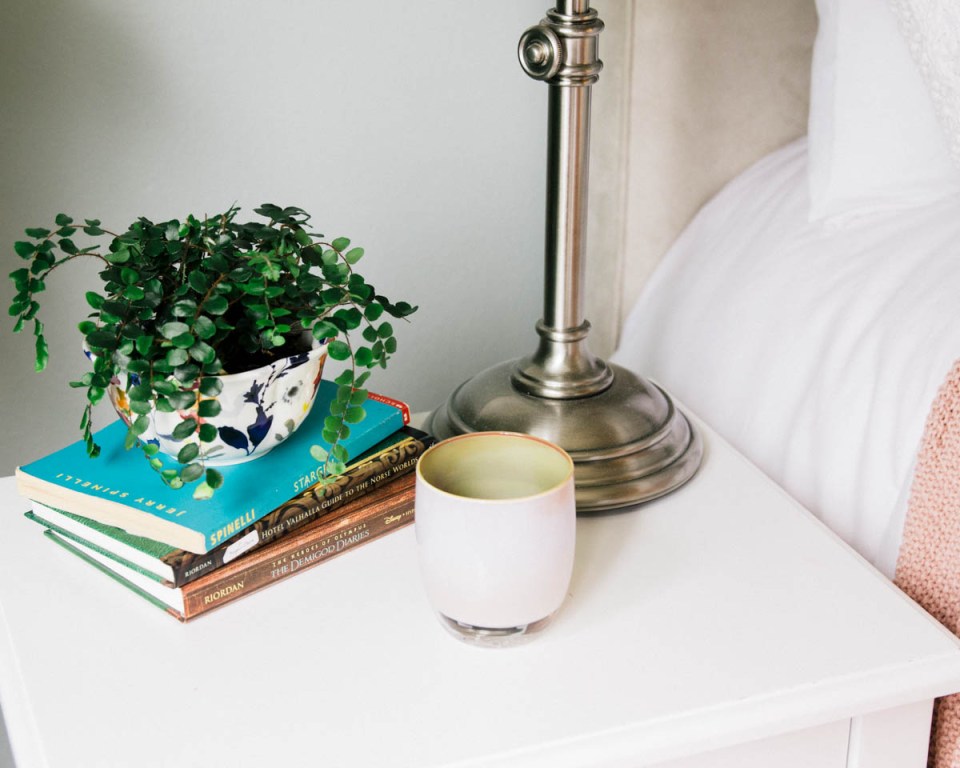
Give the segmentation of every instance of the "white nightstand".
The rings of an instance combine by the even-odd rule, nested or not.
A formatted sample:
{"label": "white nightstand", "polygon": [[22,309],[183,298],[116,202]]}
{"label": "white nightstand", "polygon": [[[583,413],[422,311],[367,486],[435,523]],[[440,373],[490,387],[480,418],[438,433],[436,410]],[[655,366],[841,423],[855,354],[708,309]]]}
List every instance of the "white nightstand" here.
{"label": "white nightstand", "polygon": [[28,503],[16,496],[11,479],[0,480],[0,697],[19,768],[101,766],[299,765],[360,766],[546,766],[795,767],[922,768],[933,697],[960,690],[960,643],[708,429],[702,426],[707,454],[701,471],[684,489],[628,513],[579,520],[576,569],[568,602],[550,627],[530,644],[500,651],[468,647],[450,638],[429,611],[417,574],[414,533],[410,527],[183,626],[44,540],[35,524],[21,518]]}

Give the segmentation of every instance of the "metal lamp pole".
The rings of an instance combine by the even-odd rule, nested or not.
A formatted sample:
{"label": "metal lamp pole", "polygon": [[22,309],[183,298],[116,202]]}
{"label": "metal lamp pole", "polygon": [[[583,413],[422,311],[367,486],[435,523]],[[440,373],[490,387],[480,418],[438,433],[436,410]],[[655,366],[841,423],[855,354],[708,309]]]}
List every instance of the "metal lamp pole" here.
{"label": "metal lamp pole", "polygon": [[604,25],[586,0],[560,0],[541,22],[522,33],[519,45],[520,64],[528,75],[549,85],[544,314],[535,328],[540,340],[533,355],[494,366],[462,384],[431,417],[427,427],[440,438],[473,431],[504,430],[533,434],[555,442],[569,452],[574,461],[578,511],[586,512],[612,510],[664,495],[692,477],[701,462],[702,448],[697,433],[663,390],[627,370],[592,356],[586,344],[590,326],[583,313],[592,85],[597,81],[603,65],[598,56],[598,39]]}

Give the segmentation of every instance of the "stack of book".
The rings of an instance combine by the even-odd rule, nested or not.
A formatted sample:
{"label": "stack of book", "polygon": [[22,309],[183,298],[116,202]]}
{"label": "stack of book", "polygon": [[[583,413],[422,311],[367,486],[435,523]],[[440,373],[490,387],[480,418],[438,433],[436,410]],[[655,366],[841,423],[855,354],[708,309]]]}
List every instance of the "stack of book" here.
{"label": "stack of book", "polygon": [[211,499],[195,500],[188,489],[173,490],[164,485],[137,450],[124,451],[125,425],[118,420],[95,435],[102,449],[99,459],[88,459],[82,440],[17,470],[18,491],[33,504],[26,516],[43,527],[43,533],[51,540],[182,621],[186,621],[295,574],[413,521],[414,468],[420,455],[435,441],[430,435],[409,426],[409,409],[402,402],[371,394],[365,405],[366,419],[352,426],[350,437],[342,443],[352,458],[341,475],[325,478],[309,450],[313,444],[329,448],[319,436],[337,385],[323,380],[312,413],[284,443],[251,462],[219,468],[225,481]]}

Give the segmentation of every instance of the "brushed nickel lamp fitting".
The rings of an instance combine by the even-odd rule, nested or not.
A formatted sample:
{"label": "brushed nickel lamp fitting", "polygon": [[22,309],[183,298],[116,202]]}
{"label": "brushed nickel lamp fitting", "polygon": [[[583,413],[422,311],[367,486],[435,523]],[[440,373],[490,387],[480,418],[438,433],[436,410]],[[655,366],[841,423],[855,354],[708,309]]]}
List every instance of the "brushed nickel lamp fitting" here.
{"label": "brushed nickel lamp fitting", "polygon": [[427,428],[441,439],[468,432],[500,430],[533,434],[562,446],[574,460],[578,512],[598,512],[619,509],[667,494],[691,478],[699,466],[703,450],[699,435],[663,389],[621,367],[593,356],[586,345],[590,326],[583,314],[585,267],[591,90],[603,66],[598,56],[598,39],[604,25],[587,0],[560,0],[541,22],[522,33],[518,50],[521,67],[531,77],[549,85],[544,312],[535,329],[540,339],[533,355],[492,366],[462,384],[428,420]]}

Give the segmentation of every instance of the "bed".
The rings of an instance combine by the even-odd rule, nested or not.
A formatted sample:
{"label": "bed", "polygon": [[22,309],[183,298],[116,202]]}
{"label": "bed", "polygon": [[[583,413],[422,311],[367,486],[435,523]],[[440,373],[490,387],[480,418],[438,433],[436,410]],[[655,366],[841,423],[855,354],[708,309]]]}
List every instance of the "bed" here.
{"label": "bed", "polygon": [[[770,153],[732,181],[697,214],[660,263],[627,317],[614,360],[662,384],[954,632],[960,629],[960,365],[960,7],[945,0],[820,0],[811,74],[808,135]],[[932,736],[936,766],[960,765],[960,715],[955,701],[940,701]]]}

